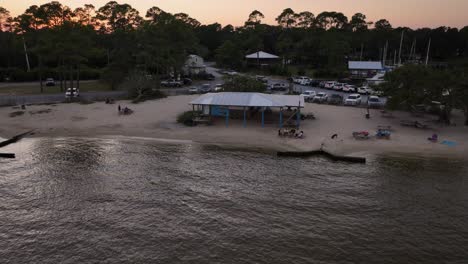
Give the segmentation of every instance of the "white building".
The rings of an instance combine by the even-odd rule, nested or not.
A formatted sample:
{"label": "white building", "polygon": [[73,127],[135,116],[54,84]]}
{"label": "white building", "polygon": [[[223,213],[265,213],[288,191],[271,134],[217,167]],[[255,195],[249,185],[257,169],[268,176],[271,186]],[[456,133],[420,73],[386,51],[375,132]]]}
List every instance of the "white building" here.
{"label": "white building", "polygon": [[373,76],[380,71],[384,70],[384,67],[381,61],[349,61],[348,64],[348,68],[350,72],[352,78],[369,78]]}
{"label": "white building", "polygon": [[206,72],[206,66],[204,63],[204,59],[201,57],[197,55],[188,55],[187,59],[183,68],[183,72],[188,75],[194,75]]}

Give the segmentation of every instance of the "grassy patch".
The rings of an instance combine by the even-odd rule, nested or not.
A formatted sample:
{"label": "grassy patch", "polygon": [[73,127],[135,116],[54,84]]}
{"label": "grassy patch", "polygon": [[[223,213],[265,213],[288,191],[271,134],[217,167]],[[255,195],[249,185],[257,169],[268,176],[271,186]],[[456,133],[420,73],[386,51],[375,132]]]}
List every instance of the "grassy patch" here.
{"label": "grassy patch", "polygon": [[[6,95],[10,94],[17,95],[22,95],[41,94],[40,87],[39,83],[35,84],[27,83],[21,84],[23,83],[14,83],[8,84],[10,83],[4,84],[0,83],[0,94],[4,94]],[[107,91],[111,91],[110,87],[109,85],[99,81],[85,81],[80,83],[80,92],[90,92]],[[60,85],[58,81],[55,86],[43,86],[43,94],[50,94],[63,93],[66,91],[60,91]],[[76,82],[74,86],[76,87]]]}

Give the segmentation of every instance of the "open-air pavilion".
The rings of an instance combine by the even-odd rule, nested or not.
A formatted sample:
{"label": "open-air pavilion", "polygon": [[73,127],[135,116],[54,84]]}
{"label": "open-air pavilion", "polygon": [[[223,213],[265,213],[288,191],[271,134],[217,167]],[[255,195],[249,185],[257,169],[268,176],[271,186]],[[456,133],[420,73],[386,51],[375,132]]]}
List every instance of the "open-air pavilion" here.
{"label": "open-air pavilion", "polygon": [[301,109],[304,108],[304,97],[297,95],[280,95],[257,93],[227,92],[221,93],[211,93],[205,94],[190,102],[194,111],[201,114],[195,118],[207,120],[213,118],[224,118],[227,127],[230,119],[242,119],[244,128],[247,124],[247,120],[253,120],[260,119],[263,128],[266,121],[273,122],[275,118],[278,118],[277,122],[281,129],[284,125],[299,127],[301,119]]}
{"label": "open-air pavilion", "polygon": [[250,54],[246,55],[245,57],[248,63],[254,65],[261,66],[265,66],[273,64],[277,64],[280,60],[280,57],[276,55],[272,54],[262,51],[257,51],[257,52]]}

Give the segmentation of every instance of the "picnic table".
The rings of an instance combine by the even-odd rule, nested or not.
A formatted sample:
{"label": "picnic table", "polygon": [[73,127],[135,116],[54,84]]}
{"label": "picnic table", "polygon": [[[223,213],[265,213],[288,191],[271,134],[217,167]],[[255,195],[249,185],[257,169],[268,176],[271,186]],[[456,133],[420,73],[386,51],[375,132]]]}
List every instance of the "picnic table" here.
{"label": "picnic table", "polygon": [[379,111],[381,112],[381,116],[387,118],[392,118],[394,117],[392,112],[391,112],[384,110]]}
{"label": "picnic table", "polygon": [[210,118],[196,117],[192,119],[194,125],[195,124],[201,124],[212,125],[212,120]]}
{"label": "picnic table", "polygon": [[417,121],[407,120],[400,120],[400,124],[403,126],[416,127],[414,128],[426,129],[430,128],[429,125],[421,123],[420,122],[416,120]]}

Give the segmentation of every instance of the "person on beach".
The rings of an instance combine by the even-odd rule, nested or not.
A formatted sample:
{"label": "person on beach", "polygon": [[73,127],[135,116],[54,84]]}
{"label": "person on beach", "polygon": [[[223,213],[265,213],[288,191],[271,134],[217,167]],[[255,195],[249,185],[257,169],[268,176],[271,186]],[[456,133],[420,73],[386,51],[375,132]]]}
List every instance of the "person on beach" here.
{"label": "person on beach", "polygon": [[297,133],[295,137],[298,138],[303,138],[303,136],[304,132],[302,131],[301,130],[298,134]]}
{"label": "person on beach", "polygon": [[119,114],[121,111],[121,107],[122,106],[118,105],[118,110]]}

